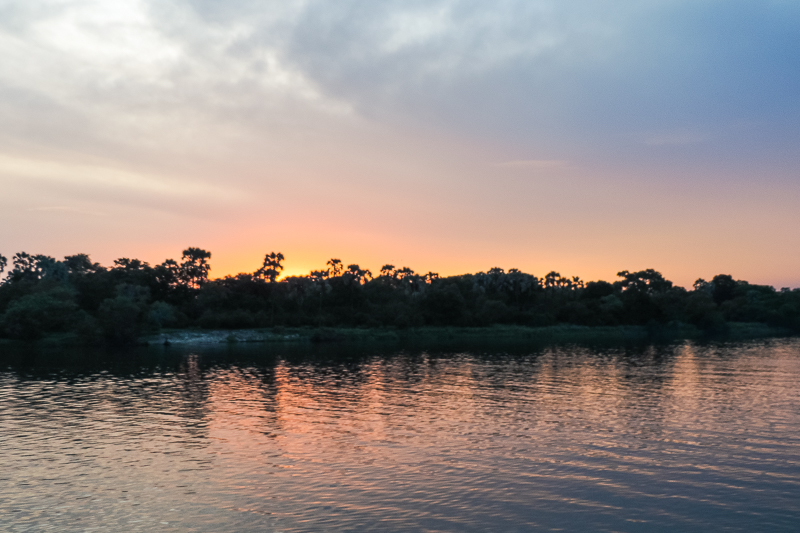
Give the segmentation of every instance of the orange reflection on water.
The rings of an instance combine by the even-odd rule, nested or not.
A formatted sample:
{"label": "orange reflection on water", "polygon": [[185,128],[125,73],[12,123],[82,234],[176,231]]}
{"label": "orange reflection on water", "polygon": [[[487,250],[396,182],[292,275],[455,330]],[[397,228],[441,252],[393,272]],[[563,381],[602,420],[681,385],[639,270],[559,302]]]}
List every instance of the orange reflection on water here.
{"label": "orange reflection on water", "polygon": [[[494,505],[526,507],[533,500],[550,512],[633,512],[620,502],[658,502],[666,493],[680,499],[693,494],[721,506],[725,497],[718,487],[754,483],[753,473],[769,468],[762,456],[785,445],[770,434],[778,421],[800,428],[797,411],[798,391],[780,380],[800,373],[797,361],[788,356],[775,363],[759,355],[760,346],[732,354],[687,343],[676,347],[620,348],[598,353],[579,348],[555,348],[523,355],[416,354],[336,360],[289,362],[280,359],[273,367],[216,369],[208,378],[208,438],[218,463],[213,480],[228,493],[248,497],[248,509],[290,514],[328,507],[336,512],[406,516],[434,508],[450,518]],[[730,465],[727,458],[736,455],[738,463]]]}
{"label": "orange reflection on water", "polygon": [[791,339],[732,344],[708,344],[590,349],[575,346],[468,352],[366,352],[347,345],[288,350],[285,359],[268,354],[282,348],[231,347],[221,357],[192,355],[176,361],[165,356],[156,368],[60,377],[30,377],[25,371],[0,373],[0,396],[3,400],[0,477],[0,516],[18,516],[67,531],[77,523],[105,530],[158,529],[166,522],[185,530],[531,530],[535,529],[628,530],[631,523],[658,530],[794,530],[800,517],[797,506],[800,454],[800,342]]}

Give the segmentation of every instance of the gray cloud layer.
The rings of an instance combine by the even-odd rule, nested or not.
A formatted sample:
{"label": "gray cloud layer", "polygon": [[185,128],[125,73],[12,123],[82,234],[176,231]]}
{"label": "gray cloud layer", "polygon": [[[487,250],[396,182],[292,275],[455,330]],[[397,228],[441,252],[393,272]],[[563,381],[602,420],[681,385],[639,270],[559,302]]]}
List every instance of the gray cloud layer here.
{"label": "gray cloud layer", "polygon": [[761,133],[765,122],[794,139],[800,89],[798,38],[800,7],[789,2],[635,2],[476,1],[302,2],[206,1],[134,2],[30,0],[2,3],[2,108],[5,136],[59,140],[68,146],[97,146],[99,140],[161,128],[166,121],[173,128],[206,120],[262,128],[307,129],[323,115],[354,113],[376,121],[541,146],[559,152],[578,144],[583,150],[624,150],[631,141],[646,143],[656,136],[729,137],[737,127],[748,144],[747,130]]}
{"label": "gray cloud layer", "polygon": [[[530,204],[520,204],[522,185],[494,186],[494,178],[538,180],[534,189],[550,196],[550,201],[531,200],[541,212],[569,212],[569,202],[585,197],[584,213],[596,198],[610,205],[619,200],[614,175],[635,176],[644,191],[658,180],[691,181],[692,191],[713,189],[723,182],[749,182],[757,173],[761,182],[797,188],[800,107],[800,3],[780,1],[612,1],[498,0],[361,1],[149,0],[0,0],[0,179],[7,194],[0,202],[7,222],[20,213],[107,213],[106,204],[188,217],[199,207],[221,219],[261,209],[287,214],[311,204],[322,214],[326,200],[376,218],[384,206],[391,212],[417,206],[421,227],[432,227],[438,213],[449,213],[454,221],[462,210],[515,213],[515,225],[533,224]],[[7,233],[6,242],[23,242]]]}

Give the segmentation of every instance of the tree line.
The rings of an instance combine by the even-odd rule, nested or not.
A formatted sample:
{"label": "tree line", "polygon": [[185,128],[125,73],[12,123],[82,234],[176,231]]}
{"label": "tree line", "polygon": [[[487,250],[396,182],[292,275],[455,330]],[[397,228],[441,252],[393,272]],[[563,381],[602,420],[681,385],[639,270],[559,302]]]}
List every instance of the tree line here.
{"label": "tree line", "polygon": [[0,338],[31,340],[62,334],[82,342],[123,344],[134,343],[139,336],[166,328],[238,329],[282,326],[355,327],[487,326],[497,324],[540,326],[567,324],[594,326],[637,325],[660,326],[688,324],[708,332],[723,333],[731,322],[756,322],[800,333],[800,291],[752,284],[721,273],[709,281],[698,279],[690,290],[675,285],[653,269],[619,272],[617,281],[588,281],[551,272],[541,278],[513,269],[492,268],[486,272],[443,277],[431,272],[420,274],[407,267],[384,266],[376,274],[355,264],[346,265],[339,259],[330,259],[324,268],[302,276],[281,277],[285,255],[270,251],[256,271],[211,280],[210,252],[193,246],[183,251],[180,261],[169,259],[155,267],[139,259],[119,258],[108,268],[92,261],[86,253],[66,256],[62,260],[19,252],[9,260],[0,254],[0,307]]}

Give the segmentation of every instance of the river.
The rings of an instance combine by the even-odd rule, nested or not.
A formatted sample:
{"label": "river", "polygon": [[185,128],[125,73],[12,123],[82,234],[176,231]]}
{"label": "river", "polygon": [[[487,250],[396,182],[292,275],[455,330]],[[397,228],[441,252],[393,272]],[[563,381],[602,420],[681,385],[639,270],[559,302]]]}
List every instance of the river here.
{"label": "river", "polygon": [[756,341],[632,346],[502,346],[411,348],[335,344],[318,346],[237,345],[213,347],[161,347],[100,354],[0,353],[0,529],[7,531],[504,531],[797,531],[800,526],[800,339],[773,339]]}

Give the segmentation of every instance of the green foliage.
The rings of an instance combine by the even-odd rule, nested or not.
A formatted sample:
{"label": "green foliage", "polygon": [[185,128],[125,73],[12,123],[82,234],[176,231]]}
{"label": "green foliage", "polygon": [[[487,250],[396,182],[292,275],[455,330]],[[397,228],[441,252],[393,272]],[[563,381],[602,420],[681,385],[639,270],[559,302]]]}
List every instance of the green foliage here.
{"label": "green foliage", "polygon": [[104,300],[100,306],[98,315],[105,339],[114,344],[131,344],[142,334],[142,323],[143,305],[129,296],[121,294],[114,298]]}
{"label": "green foliage", "polygon": [[156,330],[167,327],[174,327],[177,323],[177,313],[175,307],[165,302],[157,301],[150,304],[147,314],[147,320],[149,327]]}
{"label": "green foliage", "polygon": [[272,327],[369,328],[473,327],[497,325],[547,327],[562,325],[616,327],[638,326],[654,332],[693,330],[716,334],[730,330],[733,323],[750,323],[800,332],[800,291],[750,284],[722,274],[708,282],[699,278],[691,291],[675,286],[655,270],[621,271],[617,282],[585,281],[553,271],[541,278],[513,269],[492,268],[487,271],[443,278],[434,273],[418,274],[410,268],[385,264],[377,277],[358,265],[331,258],[325,269],[312,271],[309,275],[280,278],[285,258],[280,252],[269,252],[256,272],[209,280],[211,252],[191,247],[184,250],[180,262],[169,259],[154,267],[138,259],[120,258],[109,268],[93,263],[87,254],[70,255],[60,261],[51,257],[20,252],[13,257],[11,271],[0,255],[0,268],[9,273],[0,286],[0,336],[18,339],[37,339],[53,335],[72,336],[90,342],[101,338],[112,344],[131,344],[140,336],[163,328],[188,327],[227,329]]}
{"label": "green foliage", "polygon": [[46,288],[42,287],[11,302],[6,310],[0,317],[0,328],[6,337],[14,339],[31,340],[40,338],[49,333],[63,332],[87,319],[80,309],[75,301],[75,292],[68,287],[61,285],[57,285]]}
{"label": "green foliage", "polygon": [[467,309],[466,302],[457,284],[453,283],[441,285],[426,293],[421,302],[421,308],[427,323],[434,325],[460,325],[467,322]]}

